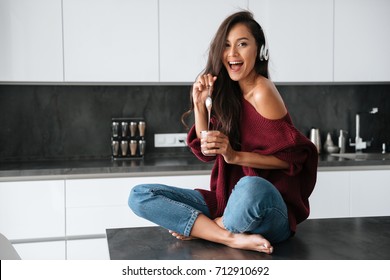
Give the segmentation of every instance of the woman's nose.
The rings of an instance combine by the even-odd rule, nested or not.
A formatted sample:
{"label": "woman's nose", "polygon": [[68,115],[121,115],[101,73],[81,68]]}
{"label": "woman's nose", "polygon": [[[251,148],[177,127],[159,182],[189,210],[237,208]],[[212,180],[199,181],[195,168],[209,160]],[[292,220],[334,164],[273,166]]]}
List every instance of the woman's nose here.
{"label": "woman's nose", "polygon": [[236,47],[232,46],[234,47],[230,47],[228,53],[229,56],[235,56],[237,54],[237,50]]}

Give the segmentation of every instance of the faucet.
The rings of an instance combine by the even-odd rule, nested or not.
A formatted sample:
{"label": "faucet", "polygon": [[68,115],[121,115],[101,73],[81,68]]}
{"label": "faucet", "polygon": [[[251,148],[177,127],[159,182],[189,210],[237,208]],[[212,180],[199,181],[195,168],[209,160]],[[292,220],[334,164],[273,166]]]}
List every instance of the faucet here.
{"label": "faucet", "polygon": [[[362,150],[367,148],[367,147],[371,146],[371,141],[363,141],[363,140],[360,136],[360,114],[356,114],[356,132],[355,143],[351,143],[351,139],[349,139],[350,141],[350,146],[354,146],[355,148],[355,153],[362,152]],[[370,114],[374,114],[378,113],[378,108],[374,107],[376,108],[372,108],[369,112]]]}

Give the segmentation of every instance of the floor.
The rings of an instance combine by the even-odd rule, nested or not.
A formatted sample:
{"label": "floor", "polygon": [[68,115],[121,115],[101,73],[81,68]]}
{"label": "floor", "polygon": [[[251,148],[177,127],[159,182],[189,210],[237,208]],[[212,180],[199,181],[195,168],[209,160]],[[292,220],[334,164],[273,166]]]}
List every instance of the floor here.
{"label": "floor", "polygon": [[270,255],[250,251],[234,249],[218,244],[202,240],[181,241],[174,238],[164,229],[160,227],[127,228],[107,229],[107,237],[109,248],[110,258],[117,260],[142,260],[151,259],[158,260],[162,259],[171,260],[194,260],[231,259],[294,260],[356,260],[360,259],[367,260],[390,259],[390,217],[366,217],[361,218],[313,219],[307,220],[298,226],[298,231],[295,236],[284,242],[274,245],[274,253]]}

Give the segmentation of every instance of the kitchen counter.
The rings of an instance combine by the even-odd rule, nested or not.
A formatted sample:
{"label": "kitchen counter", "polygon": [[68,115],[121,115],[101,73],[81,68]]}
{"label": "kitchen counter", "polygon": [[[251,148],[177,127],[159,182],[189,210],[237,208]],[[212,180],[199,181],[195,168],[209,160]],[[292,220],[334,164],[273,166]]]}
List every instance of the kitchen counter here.
{"label": "kitchen counter", "polygon": [[73,160],[13,162],[0,163],[0,180],[10,179],[18,177],[18,180],[25,178],[33,179],[34,178],[59,178],[57,179],[111,177],[134,176],[174,175],[179,174],[209,174],[212,167],[212,163],[204,163],[200,161],[190,153],[175,155],[162,155],[146,156],[142,159],[122,160],[114,160],[110,158]]}
{"label": "kitchen counter", "polygon": [[241,259],[252,260],[257,259],[272,260],[390,260],[390,217],[365,217],[362,218],[309,219],[300,224],[296,235],[285,242],[274,244],[274,253],[270,255],[249,251],[234,249],[218,244],[202,240],[181,241],[174,238],[164,229],[160,227],[126,228],[118,229],[106,229],[110,258],[115,260],[168,259],[188,260],[227,259]]}
{"label": "kitchen counter", "polygon": [[[182,154],[168,155],[167,154],[157,155],[147,155],[144,159],[124,160],[113,160],[110,158],[82,160],[42,161],[10,162],[0,163],[0,181],[17,180],[46,179],[94,178],[103,177],[140,176],[171,175],[198,175],[209,174],[214,163],[206,163],[202,162],[189,153]],[[390,160],[359,160],[342,159],[328,155],[320,155],[318,171],[347,170],[377,170],[390,169]]]}

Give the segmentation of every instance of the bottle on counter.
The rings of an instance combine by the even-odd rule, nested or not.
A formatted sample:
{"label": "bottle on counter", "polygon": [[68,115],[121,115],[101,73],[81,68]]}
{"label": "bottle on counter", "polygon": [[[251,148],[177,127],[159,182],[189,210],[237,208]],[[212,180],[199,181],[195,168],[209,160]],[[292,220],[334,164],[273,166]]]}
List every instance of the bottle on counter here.
{"label": "bottle on counter", "polygon": [[340,130],[340,134],[338,140],[338,146],[340,149],[340,153],[345,153],[346,149],[346,138],[347,132],[341,129]]}

